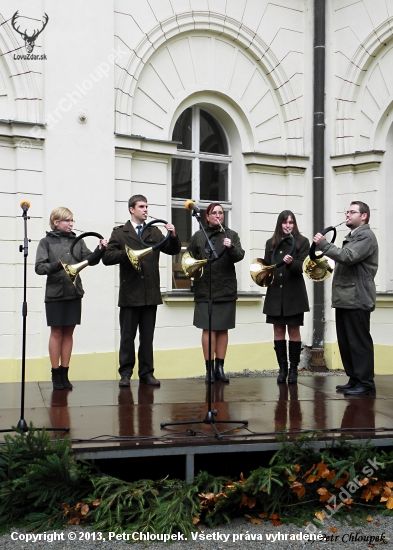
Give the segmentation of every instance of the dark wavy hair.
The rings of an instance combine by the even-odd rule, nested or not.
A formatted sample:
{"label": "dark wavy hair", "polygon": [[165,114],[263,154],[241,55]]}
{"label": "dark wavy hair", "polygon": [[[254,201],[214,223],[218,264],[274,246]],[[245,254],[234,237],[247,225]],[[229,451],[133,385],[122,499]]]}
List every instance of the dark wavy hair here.
{"label": "dark wavy hair", "polygon": [[282,232],[282,224],[287,220],[290,215],[294,223],[294,227],[292,233],[296,241],[296,248],[299,249],[299,242],[301,235],[298,228],[297,224],[296,217],[292,211],[288,210],[283,210],[278,216],[277,221],[272,240],[272,251],[276,245],[287,235]]}

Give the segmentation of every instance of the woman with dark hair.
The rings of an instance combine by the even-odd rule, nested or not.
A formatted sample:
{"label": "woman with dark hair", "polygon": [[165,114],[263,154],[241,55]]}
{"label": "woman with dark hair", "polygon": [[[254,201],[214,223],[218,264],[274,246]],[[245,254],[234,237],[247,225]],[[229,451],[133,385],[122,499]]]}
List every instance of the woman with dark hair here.
{"label": "woman with dark hair", "polygon": [[[220,203],[211,203],[206,210],[206,231],[218,254],[225,248],[225,253],[217,260],[209,263],[205,266],[202,277],[194,281],[194,326],[202,330],[202,345],[206,366],[206,382],[208,382],[209,367],[211,372],[211,381],[230,382],[224,373],[224,363],[228,342],[228,330],[235,327],[237,291],[237,283],[234,263],[242,261],[244,254],[238,234],[224,225],[224,212]],[[199,230],[192,236],[188,249],[192,257],[199,260],[206,258],[206,239],[203,231]],[[212,345],[210,361],[208,351],[208,321],[209,277],[210,267],[212,271],[212,298],[213,302],[212,315]]]}
{"label": "woman with dark hair", "polygon": [[306,288],[303,276],[303,262],[309,252],[310,245],[308,239],[300,234],[294,213],[289,210],[284,210],[279,214],[273,236],[266,243],[264,260],[271,266],[272,262],[272,254],[275,247],[284,238],[292,234],[297,244],[291,256],[288,253],[291,247],[289,240],[282,243],[275,254],[275,262],[284,261],[284,266],[274,269],[274,281],[267,289],[263,312],[266,314],[266,322],[273,324],[274,334],[274,346],[279,367],[278,383],[285,383],[288,373],[288,364],[286,342],[286,330],[288,331],[289,343],[289,358],[290,366],[288,380],[289,384],[297,383],[297,369],[300,361],[301,343],[300,326],[303,326],[304,312],[309,311],[309,306]]}

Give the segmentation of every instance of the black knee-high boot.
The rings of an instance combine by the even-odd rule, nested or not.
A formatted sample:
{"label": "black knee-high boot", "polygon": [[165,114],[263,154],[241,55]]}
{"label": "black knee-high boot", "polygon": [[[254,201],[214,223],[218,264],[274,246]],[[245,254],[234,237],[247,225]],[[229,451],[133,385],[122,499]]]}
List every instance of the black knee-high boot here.
{"label": "black knee-high boot", "polygon": [[276,354],[279,367],[280,368],[279,373],[277,380],[278,383],[286,383],[286,378],[288,374],[288,366],[287,353],[286,340],[274,340],[274,347]]}
{"label": "black knee-high boot", "polygon": [[229,379],[225,376],[224,369],[224,359],[215,358],[215,377],[216,381],[220,381],[222,382],[229,383]]}
{"label": "black knee-high boot", "polygon": [[298,366],[300,362],[301,346],[301,342],[293,341],[289,341],[289,360],[290,366],[288,380],[288,384],[293,384],[297,383],[298,370]]}
{"label": "black knee-high boot", "polygon": [[209,370],[210,368],[211,378],[211,383],[214,383],[215,381],[214,362],[214,360],[208,361],[210,360],[207,360],[205,361],[206,365],[206,371],[205,382],[208,383],[209,381]]}

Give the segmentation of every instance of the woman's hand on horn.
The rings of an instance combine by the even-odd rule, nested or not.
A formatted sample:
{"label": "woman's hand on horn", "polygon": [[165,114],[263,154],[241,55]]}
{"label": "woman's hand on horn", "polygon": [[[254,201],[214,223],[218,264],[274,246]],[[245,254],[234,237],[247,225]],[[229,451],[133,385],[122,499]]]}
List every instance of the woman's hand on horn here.
{"label": "woman's hand on horn", "polygon": [[292,263],[293,259],[293,257],[289,255],[285,255],[283,259],[283,261],[287,264],[288,264]]}

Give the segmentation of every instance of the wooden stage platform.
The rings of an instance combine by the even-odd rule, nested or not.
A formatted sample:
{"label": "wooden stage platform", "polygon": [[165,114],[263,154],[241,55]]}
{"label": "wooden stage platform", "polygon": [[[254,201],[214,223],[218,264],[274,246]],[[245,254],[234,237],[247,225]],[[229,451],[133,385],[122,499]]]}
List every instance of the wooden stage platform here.
{"label": "wooden stage platform", "polygon": [[[91,459],[146,457],[184,457],[184,477],[190,481],[194,474],[195,456],[209,454],[271,451],[278,448],[277,433],[287,429],[287,438],[294,438],[304,431],[321,431],[325,439],[350,435],[357,441],[371,439],[375,445],[393,446],[393,376],[384,375],[376,376],[377,396],[348,397],[336,392],[335,386],[346,382],[343,376],[300,376],[297,385],[279,385],[274,378],[232,378],[230,384],[218,383],[213,384],[212,409],[217,409],[216,426],[222,438],[217,438],[212,427],[204,423],[161,428],[161,422],[178,422],[204,419],[207,411],[207,386],[202,379],[185,379],[163,380],[160,389],[133,381],[130,388],[119,388],[117,381],[76,381],[72,391],[53,390],[49,382],[27,383],[24,419],[38,427],[56,427],[69,426],[74,448],[80,456]],[[17,424],[20,417],[20,383],[0,384],[0,429],[5,429]],[[248,425],[226,423],[225,420],[248,420]],[[0,441],[4,440],[4,434],[0,434]]]}

